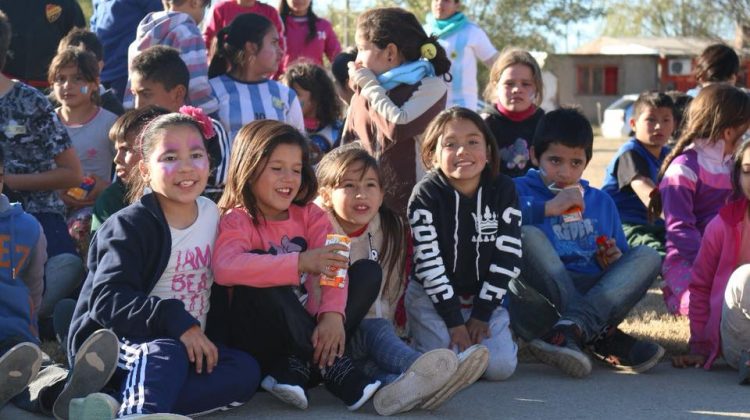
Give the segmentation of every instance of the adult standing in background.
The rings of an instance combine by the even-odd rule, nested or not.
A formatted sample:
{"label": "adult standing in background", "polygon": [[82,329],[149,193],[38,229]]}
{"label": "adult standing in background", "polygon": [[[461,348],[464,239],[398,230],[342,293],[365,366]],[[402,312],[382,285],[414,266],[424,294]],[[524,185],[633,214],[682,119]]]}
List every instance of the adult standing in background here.
{"label": "adult standing in background", "polygon": [[102,85],[109,89],[113,89],[118,99],[122,101],[128,77],[127,52],[129,45],[136,39],[136,30],[139,23],[148,13],[163,10],[162,0],[92,0],[93,11],[90,23],[91,29],[98,37],[104,47],[104,66],[100,76]]}
{"label": "adult standing in background", "polygon": [[492,65],[498,53],[485,32],[481,28],[471,21],[460,11],[460,0],[431,0],[431,13],[427,14],[425,29],[426,33],[436,35],[452,63],[451,68],[452,80],[449,84],[446,108],[453,106],[461,106],[475,111],[479,108],[477,78],[477,60],[482,61],[488,68]]}
{"label": "adult standing in background", "polygon": [[7,62],[3,71],[8,77],[19,80],[29,85],[43,89],[49,87],[47,79],[47,73],[50,62],[56,53],[59,41],[74,27],[85,27],[86,23],[83,13],[76,0],[0,0],[0,8],[7,16],[12,26],[12,33]]}

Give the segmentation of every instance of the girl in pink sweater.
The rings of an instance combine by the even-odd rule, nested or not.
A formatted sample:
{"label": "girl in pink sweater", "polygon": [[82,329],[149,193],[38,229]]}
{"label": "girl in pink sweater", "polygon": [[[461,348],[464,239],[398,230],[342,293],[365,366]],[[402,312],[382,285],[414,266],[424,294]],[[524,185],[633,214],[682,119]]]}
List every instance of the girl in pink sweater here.
{"label": "girl in pink sweater", "polygon": [[729,365],[740,370],[740,383],[748,382],[748,350],[750,346],[750,253],[750,208],[747,203],[750,198],[750,140],[745,140],[734,155],[732,173],[732,184],[735,193],[742,198],[726,205],[707,226],[693,268],[689,289],[691,294],[689,315],[691,335],[690,340],[690,354],[673,357],[674,367],[701,366],[709,370],[716,358],[722,355]]}
{"label": "girl in pink sweater", "polygon": [[281,70],[286,69],[296,60],[302,58],[321,66],[325,65],[323,59],[325,55],[330,63],[341,50],[340,44],[331,24],[328,20],[318,17],[313,10],[312,0],[280,0],[278,10],[285,27],[285,36],[287,48],[281,64]]}
{"label": "girl in pink sweater", "polygon": [[236,347],[257,356],[265,377],[260,385],[279,399],[303,410],[308,404],[304,386],[309,382],[311,368],[319,369],[326,387],[352,410],[359,409],[375,392],[381,383],[367,377],[354,367],[350,358],[343,355],[347,335],[356,328],[378,295],[381,279],[353,269],[348,274],[358,280],[347,289],[348,279],[339,287],[320,284],[319,275],[334,277],[339,268],[347,267],[348,259],[339,254],[349,249],[342,245],[326,245],[326,236],[333,231],[326,213],[311,202],[317,192],[317,182],[310,163],[307,139],[292,126],[273,120],[259,120],[244,126],[237,135],[231,159],[227,186],[219,204],[222,214],[213,257],[216,283],[231,287],[229,339]]}

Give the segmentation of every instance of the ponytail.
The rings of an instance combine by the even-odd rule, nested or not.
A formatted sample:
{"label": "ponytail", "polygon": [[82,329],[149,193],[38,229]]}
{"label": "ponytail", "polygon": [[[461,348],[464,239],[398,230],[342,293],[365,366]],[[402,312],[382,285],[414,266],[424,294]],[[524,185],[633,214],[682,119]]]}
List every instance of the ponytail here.
{"label": "ponytail", "polygon": [[208,79],[213,78],[227,73],[228,69],[228,59],[225,46],[228,33],[228,27],[224,27],[218,32],[213,41],[212,50],[214,53],[209,65],[208,72]]}
{"label": "ponytail", "polygon": [[449,73],[451,65],[451,60],[447,57],[447,53],[445,50],[440,44],[437,37],[434,34],[427,37],[422,45],[421,50],[434,48],[435,55],[431,57],[426,57],[423,50],[422,56],[428,59],[435,69],[435,74],[438,76],[443,76],[447,83],[452,80],[452,75]]}
{"label": "ponytail", "polygon": [[357,20],[357,30],[365,40],[369,41],[379,48],[384,49],[391,43],[395,45],[403,56],[406,62],[412,62],[424,58],[430,61],[434,68],[437,76],[442,76],[450,82],[451,77],[449,73],[451,63],[444,48],[439,44],[436,36],[428,36],[417,19],[412,13],[400,8],[377,8],[368,10],[360,15]]}

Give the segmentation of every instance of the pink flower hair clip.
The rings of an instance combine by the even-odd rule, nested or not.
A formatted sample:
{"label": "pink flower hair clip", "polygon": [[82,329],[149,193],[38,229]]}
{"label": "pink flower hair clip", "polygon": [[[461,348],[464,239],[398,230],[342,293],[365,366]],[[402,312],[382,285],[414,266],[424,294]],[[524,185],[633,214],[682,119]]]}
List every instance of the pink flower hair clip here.
{"label": "pink flower hair clip", "polygon": [[212,120],[205,114],[201,108],[186,105],[179,108],[179,113],[192,117],[198,124],[201,128],[201,132],[206,140],[213,138],[216,134],[213,128]]}

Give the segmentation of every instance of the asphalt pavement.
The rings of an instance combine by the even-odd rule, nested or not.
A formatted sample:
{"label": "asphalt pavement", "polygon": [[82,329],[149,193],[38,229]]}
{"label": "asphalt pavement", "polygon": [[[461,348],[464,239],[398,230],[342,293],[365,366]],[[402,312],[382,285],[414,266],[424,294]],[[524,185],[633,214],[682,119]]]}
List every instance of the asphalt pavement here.
{"label": "asphalt pavement", "polygon": [[[583,379],[570,378],[548,366],[537,363],[522,363],[510,380],[494,383],[481,381],[461,392],[437,410],[430,412],[417,410],[396,416],[403,418],[478,419],[602,419],[610,420],[629,419],[701,419],[750,418],[750,386],[737,385],[737,372],[726,366],[719,365],[709,372],[699,369],[674,369],[668,362],[662,362],[649,372],[642,374],[623,374],[596,363],[592,375]],[[292,408],[280,402],[267,393],[258,393],[250,402],[239,408],[202,417],[209,419],[234,419],[257,418],[288,419],[363,419],[379,417],[370,402],[355,413],[348,412],[343,404],[321,386],[310,391],[310,407],[303,411]],[[24,420],[45,418],[30,414],[9,405],[0,410],[0,419]]]}

